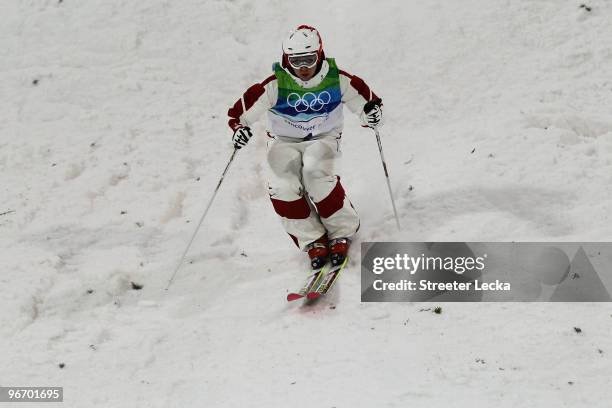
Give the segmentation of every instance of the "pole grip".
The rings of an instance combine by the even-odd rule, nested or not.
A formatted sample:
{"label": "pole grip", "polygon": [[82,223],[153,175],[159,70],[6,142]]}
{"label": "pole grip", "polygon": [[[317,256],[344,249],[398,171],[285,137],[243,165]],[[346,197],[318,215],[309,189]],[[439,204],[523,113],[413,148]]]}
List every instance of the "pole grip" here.
{"label": "pole grip", "polygon": [[377,98],[369,101],[365,104],[363,109],[366,114],[376,107],[377,106],[381,106],[382,104],[382,100],[381,98]]}

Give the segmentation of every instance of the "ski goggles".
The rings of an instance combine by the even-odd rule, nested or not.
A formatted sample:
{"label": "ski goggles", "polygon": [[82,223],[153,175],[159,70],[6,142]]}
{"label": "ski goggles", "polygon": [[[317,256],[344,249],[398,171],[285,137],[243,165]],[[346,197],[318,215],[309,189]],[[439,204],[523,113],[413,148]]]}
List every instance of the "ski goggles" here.
{"label": "ski goggles", "polygon": [[312,53],[295,55],[288,56],[288,61],[291,66],[296,69],[303,67],[309,68],[314,67],[318,60],[318,56],[316,52]]}

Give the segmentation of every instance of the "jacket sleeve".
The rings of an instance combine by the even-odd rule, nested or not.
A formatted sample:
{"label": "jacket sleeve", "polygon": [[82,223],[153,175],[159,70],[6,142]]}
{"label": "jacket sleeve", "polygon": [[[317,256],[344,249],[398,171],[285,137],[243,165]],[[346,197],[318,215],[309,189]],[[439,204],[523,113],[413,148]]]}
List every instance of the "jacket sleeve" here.
{"label": "jacket sleeve", "polygon": [[264,113],[275,105],[278,92],[278,87],[275,75],[272,75],[260,83],[255,84],[248,88],[241,98],[237,100],[233,106],[228,111],[228,124],[233,131],[242,126],[250,126],[260,118]]}
{"label": "jacket sleeve", "polygon": [[364,105],[368,102],[379,98],[362,79],[343,70],[339,70],[340,76],[340,83],[342,98],[342,102],[348,107],[350,111],[358,115],[365,126],[366,123],[365,114],[363,111]]}

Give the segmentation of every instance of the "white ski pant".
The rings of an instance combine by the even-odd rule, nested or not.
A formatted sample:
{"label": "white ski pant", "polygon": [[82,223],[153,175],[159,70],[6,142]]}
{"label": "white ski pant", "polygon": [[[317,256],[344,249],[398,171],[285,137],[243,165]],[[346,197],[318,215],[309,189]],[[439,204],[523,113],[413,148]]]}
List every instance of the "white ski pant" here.
{"label": "white ski pant", "polygon": [[359,217],[345,193],[335,169],[336,160],[339,155],[339,134],[334,132],[329,134],[321,135],[315,139],[304,141],[280,137],[269,140],[267,153],[269,194],[276,213],[280,216],[283,227],[300,249],[305,250],[307,245],[325,236],[330,239],[353,236],[359,227]]}

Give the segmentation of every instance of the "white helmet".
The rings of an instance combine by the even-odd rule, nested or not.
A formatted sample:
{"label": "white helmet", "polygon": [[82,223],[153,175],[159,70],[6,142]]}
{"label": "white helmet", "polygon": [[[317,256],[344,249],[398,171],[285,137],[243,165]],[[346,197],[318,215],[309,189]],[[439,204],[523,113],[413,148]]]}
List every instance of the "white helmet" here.
{"label": "white helmet", "polygon": [[300,25],[295,30],[291,31],[287,37],[283,42],[282,46],[283,50],[283,65],[287,67],[288,65],[295,69],[302,66],[313,67],[324,58],[323,52],[322,41],[319,32],[313,27],[306,25]]}

